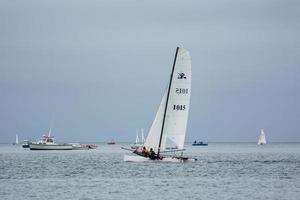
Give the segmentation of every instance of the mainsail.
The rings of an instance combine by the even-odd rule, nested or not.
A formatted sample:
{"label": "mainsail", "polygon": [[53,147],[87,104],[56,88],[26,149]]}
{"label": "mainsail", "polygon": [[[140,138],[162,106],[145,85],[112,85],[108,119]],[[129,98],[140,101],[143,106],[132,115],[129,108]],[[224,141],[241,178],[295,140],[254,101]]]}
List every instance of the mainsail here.
{"label": "mainsail", "polygon": [[188,117],[190,104],[191,84],[191,58],[189,53],[186,49],[178,47],[176,53],[174,63],[170,80],[167,91],[164,94],[155,118],[153,122],[149,132],[144,146],[148,148],[152,148],[157,154],[160,151],[165,150],[171,148],[183,149],[184,145]]}
{"label": "mainsail", "polygon": [[264,131],[262,128],[261,131],[258,142],[258,145],[261,145],[266,144],[266,140]]}

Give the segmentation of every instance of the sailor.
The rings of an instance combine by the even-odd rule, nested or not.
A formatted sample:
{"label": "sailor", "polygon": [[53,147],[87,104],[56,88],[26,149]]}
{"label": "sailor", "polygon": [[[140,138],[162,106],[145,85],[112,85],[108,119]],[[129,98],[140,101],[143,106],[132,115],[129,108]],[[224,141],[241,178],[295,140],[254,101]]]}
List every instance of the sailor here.
{"label": "sailor", "polygon": [[143,148],[139,146],[140,147],[138,147],[132,152],[134,153],[141,156],[144,156],[144,153],[143,152],[145,147],[143,147]]}
{"label": "sailor", "polygon": [[152,148],[150,148],[149,157],[149,158],[153,160],[158,159],[158,157],[156,153],[154,152]]}
{"label": "sailor", "polygon": [[149,156],[149,152],[144,145],[142,152],[143,156],[148,157]]}

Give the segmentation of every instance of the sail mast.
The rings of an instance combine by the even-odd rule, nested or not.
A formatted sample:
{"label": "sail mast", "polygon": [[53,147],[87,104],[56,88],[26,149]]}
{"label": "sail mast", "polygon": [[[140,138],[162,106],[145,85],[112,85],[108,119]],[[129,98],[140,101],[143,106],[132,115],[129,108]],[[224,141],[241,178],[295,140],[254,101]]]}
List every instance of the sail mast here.
{"label": "sail mast", "polygon": [[176,51],[173,65],[170,79],[168,90],[167,96],[166,103],[164,111],[163,121],[161,131],[159,142],[158,151],[157,155],[158,154],[159,156],[161,144],[162,138],[164,127],[166,115],[166,113],[168,106],[169,97],[171,86],[174,70],[176,62],[178,50],[179,50],[179,47],[177,47]]}

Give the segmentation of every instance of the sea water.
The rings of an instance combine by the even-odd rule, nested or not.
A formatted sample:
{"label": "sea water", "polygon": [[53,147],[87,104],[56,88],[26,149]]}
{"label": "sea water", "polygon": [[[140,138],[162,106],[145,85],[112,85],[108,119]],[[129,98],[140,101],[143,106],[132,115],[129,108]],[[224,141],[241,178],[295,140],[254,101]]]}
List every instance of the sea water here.
{"label": "sea water", "polygon": [[215,143],[208,146],[195,146],[187,145],[185,155],[196,157],[199,161],[192,163],[163,163],[159,162],[129,163],[123,161],[123,156],[127,153],[119,147],[124,146],[129,146],[129,144],[117,145],[110,145],[102,144],[95,150],[49,151],[30,151],[19,146],[7,145],[0,145],[0,200],[14,200],[69,199],[79,199],[83,200],[98,199],[116,199],[120,200],[133,199],[145,200],[150,199],[210,199],[257,199],[300,200],[300,143],[270,144],[259,146],[253,143]]}

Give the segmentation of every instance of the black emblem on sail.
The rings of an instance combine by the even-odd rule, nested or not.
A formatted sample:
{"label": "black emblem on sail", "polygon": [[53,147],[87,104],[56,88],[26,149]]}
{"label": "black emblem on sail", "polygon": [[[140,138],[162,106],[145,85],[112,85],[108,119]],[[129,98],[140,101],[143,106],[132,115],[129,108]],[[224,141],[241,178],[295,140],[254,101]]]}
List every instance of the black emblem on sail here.
{"label": "black emblem on sail", "polygon": [[178,73],[178,79],[186,79],[186,77],[184,73]]}

